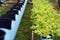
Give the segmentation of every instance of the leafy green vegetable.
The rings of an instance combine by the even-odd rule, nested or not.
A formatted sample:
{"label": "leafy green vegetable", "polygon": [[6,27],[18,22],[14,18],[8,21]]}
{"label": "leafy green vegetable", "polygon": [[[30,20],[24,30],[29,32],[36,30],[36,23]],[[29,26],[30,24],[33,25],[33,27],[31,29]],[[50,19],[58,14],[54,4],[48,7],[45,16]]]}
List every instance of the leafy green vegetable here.
{"label": "leafy green vegetable", "polygon": [[60,27],[60,17],[59,19],[60,15],[56,14],[58,13],[52,8],[54,7],[50,5],[48,0],[32,0],[33,4],[33,8],[31,14],[31,19],[32,25],[31,29],[33,29],[33,32],[39,35],[41,35],[48,38],[51,37],[49,35],[51,34],[53,37],[55,35],[60,36],[60,29],[59,31]]}

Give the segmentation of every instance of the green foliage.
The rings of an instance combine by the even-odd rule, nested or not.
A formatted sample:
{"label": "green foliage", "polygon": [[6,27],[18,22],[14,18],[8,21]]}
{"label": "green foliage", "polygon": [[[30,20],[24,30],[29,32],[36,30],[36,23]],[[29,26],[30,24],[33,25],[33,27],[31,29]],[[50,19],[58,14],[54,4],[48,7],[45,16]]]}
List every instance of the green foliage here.
{"label": "green foliage", "polygon": [[57,14],[57,13],[49,3],[49,1],[47,0],[32,0],[33,4],[33,7],[31,15],[32,26],[31,29],[33,29],[33,32],[39,35],[41,35],[45,37],[50,38],[49,34],[51,34],[53,37],[55,35],[60,36],[60,29],[59,31],[60,27],[60,17],[59,19],[60,15]]}

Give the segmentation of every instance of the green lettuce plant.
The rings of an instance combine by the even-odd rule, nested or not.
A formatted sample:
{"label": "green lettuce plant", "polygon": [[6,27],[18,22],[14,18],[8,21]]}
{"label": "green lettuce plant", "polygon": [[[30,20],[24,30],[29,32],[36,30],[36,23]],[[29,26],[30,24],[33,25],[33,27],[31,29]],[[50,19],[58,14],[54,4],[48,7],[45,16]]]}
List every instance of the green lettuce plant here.
{"label": "green lettuce plant", "polygon": [[31,19],[32,25],[31,29],[33,29],[33,32],[44,37],[49,38],[51,37],[50,34],[54,37],[54,35],[60,36],[60,15],[58,14],[57,13],[53,8],[54,7],[50,5],[48,0],[32,0],[33,4],[33,6],[31,14]]}

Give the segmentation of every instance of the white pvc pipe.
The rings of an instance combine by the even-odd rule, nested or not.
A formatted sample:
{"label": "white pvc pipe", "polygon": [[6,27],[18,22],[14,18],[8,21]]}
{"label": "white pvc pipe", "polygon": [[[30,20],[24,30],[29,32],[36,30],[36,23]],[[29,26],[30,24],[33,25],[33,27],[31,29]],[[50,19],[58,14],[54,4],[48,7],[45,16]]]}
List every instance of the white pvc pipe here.
{"label": "white pvc pipe", "polygon": [[27,1],[29,0],[25,0],[25,2],[21,9],[22,10],[18,10],[18,15],[15,15],[15,20],[16,18],[15,22],[13,19],[11,25],[11,30],[6,29],[2,28],[0,28],[0,30],[2,30],[6,32],[6,34],[4,40],[14,40],[15,37],[18,29],[19,27],[19,25],[21,21],[24,11],[26,7]]}

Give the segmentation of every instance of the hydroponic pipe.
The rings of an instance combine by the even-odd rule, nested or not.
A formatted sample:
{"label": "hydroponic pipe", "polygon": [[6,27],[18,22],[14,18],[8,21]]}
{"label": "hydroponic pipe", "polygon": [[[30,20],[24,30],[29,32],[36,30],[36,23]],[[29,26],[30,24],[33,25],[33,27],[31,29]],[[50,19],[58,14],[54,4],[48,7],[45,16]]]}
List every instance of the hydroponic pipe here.
{"label": "hydroponic pipe", "polygon": [[[20,24],[24,11],[25,10],[27,3],[28,0],[25,0],[20,8],[20,10],[18,10],[18,8],[9,11],[12,12],[13,14],[15,14],[15,20],[11,20],[12,22],[11,22],[11,30],[8,29],[5,29],[5,28],[0,28],[0,30],[3,30],[6,34],[5,34],[4,40],[14,40],[18,29],[19,27],[19,24]],[[15,13],[15,10],[18,10],[16,13]],[[8,12],[6,14],[12,14]],[[17,5],[19,2],[16,4]],[[18,15],[17,14],[18,13]],[[21,3],[20,3],[21,4]],[[19,6],[19,5],[18,6]],[[14,11],[13,10],[14,10]],[[12,11],[13,11],[13,12]]]}

